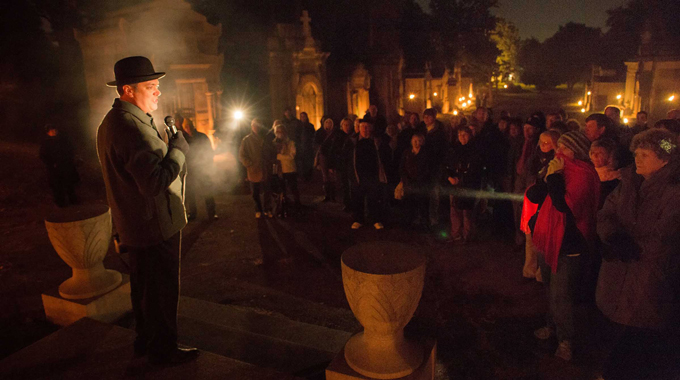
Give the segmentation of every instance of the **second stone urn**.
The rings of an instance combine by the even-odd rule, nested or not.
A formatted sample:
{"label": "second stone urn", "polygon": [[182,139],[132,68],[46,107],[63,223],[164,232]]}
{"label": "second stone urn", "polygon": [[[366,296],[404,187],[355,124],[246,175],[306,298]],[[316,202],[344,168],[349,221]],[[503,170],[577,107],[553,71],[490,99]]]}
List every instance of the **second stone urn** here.
{"label": "second stone urn", "polygon": [[52,245],[61,258],[72,268],[73,276],[62,283],[59,287],[59,295],[66,299],[83,299],[97,296],[108,292],[119,286],[122,281],[122,275],[117,271],[104,269],[103,261],[111,241],[112,231],[112,223],[109,207],[104,205],[95,204],[93,205],[82,205],[61,209],[46,218],[45,225]]}
{"label": "second stone urn", "polygon": [[345,358],[348,365],[359,374],[376,379],[394,379],[409,375],[423,363],[423,348],[415,342],[405,339],[403,329],[412,317],[419,303],[423,288],[426,258],[412,247],[404,244],[389,242],[371,242],[353,246],[342,254],[342,274],[345,293],[352,311],[365,330],[351,337],[344,348]]}

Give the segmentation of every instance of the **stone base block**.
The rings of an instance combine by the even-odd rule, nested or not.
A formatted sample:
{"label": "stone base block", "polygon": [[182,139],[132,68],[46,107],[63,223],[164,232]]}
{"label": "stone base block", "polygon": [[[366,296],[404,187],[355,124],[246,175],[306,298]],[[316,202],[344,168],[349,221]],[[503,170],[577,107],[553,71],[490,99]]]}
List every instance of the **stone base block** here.
{"label": "stone base block", "polygon": [[[398,379],[399,380],[433,380],[435,373],[436,351],[436,340],[432,339],[426,339],[421,342],[424,348],[424,360],[419,368],[409,375]],[[335,357],[325,371],[326,380],[372,380],[375,378],[370,378],[360,374],[350,368],[346,361],[343,348]]]}
{"label": "stone base block", "polygon": [[123,275],[122,283],[118,287],[107,293],[99,296],[85,299],[74,300],[66,299],[60,296],[56,288],[42,295],[43,304],[47,318],[51,322],[61,326],[69,325],[85,316],[100,321],[109,323],[116,320],[132,310],[130,295],[130,285],[129,276]]}

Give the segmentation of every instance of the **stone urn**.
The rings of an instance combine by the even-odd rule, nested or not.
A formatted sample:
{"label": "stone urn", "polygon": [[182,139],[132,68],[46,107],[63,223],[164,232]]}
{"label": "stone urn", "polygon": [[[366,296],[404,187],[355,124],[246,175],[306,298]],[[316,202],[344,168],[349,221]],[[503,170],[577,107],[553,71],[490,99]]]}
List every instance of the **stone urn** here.
{"label": "stone urn", "polygon": [[348,365],[359,374],[376,379],[392,379],[407,376],[419,367],[423,361],[424,348],[415,342],[405,339],[403,329],[412,317],[419,303],[423,288],[426,258],[412,247],[404,244],[389,242],[373,242],[359,244],[348,249],[342,255],[342,276],[345,293],[353,313],[364,328],[363,331],[351,337],[346,344],[344,350],[345,359]]}
{"label": "stone urn", "polygon": [[97,296],[108,292],[119,286],[122,281],[122,275],[117,271],[104,269],[103,261],[111,241],[112,231],[112,224],[109,206],[98,204],[89,204],[60,209],[45,219],[45,225],[52,245],[58,254],[72,269],[72,277],[63,282],[59,287],[59,294],[65,299],[83,299]]}

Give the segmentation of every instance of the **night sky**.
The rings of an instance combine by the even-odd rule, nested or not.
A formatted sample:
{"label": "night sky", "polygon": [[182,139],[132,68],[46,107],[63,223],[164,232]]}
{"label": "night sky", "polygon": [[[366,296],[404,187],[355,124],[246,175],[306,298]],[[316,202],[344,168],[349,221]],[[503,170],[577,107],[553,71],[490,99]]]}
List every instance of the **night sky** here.
{"label": "night sky", "polygon": [[[606,10],[626,4],[628,0],[503,0],[499,0],[499,7],[491,10],[495,15],[513,22],[518,28],[522,39],[534,37],[541,41],[552,36],[557,31],[559,26],[571,22],[584,23],[588,26],[602,28],[604,32],[607,15]],[[418,0],[424,9],[428,9],[429,0]]]}

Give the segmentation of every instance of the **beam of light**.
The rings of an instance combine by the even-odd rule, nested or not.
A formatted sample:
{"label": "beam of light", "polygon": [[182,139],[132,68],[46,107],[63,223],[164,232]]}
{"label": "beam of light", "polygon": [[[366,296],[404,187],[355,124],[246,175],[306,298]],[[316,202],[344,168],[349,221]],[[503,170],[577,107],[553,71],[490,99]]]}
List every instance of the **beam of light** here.
{"label": "beam of light", "polygon": [[235,110],[233,113],[233,115],[234,119],[239,120],[243,119],[244,113],[243,115],[243,111],[239,110]]}
{"label": "beam of light", "polygon": [[[496,192],[492,190],[477,190],[454,187],[455,188],[442,189],[442,195],[452,195],[456,197],[478,199],[486,199],[507,200],[517,202],[522,202],[524,198],[523,194],[500,192]],[[423,194],[429,194],[428,189],[423,191],[419,191]]]}

